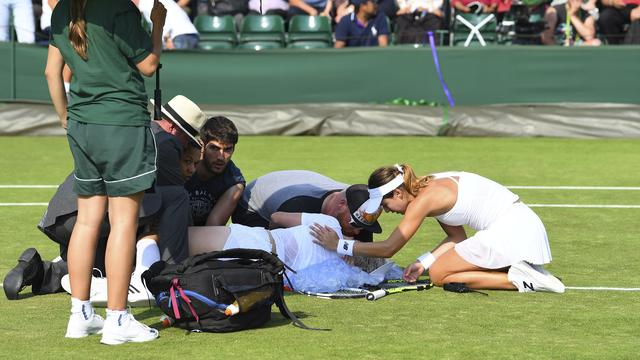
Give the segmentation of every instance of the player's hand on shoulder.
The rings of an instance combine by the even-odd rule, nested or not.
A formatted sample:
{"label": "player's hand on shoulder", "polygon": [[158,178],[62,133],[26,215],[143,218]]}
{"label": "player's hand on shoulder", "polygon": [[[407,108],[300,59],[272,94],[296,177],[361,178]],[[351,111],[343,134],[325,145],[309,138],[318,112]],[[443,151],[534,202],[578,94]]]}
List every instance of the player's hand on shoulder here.
{"label": "player's hand on shoulder", "polygon": [[335,230],[330,227],[325,225],[321,225],[317,223],[315,223],[309,226],[310,233],[314,238],[314,243],[320,245],[329,250],[336,250],[338,243],[339,237]]}

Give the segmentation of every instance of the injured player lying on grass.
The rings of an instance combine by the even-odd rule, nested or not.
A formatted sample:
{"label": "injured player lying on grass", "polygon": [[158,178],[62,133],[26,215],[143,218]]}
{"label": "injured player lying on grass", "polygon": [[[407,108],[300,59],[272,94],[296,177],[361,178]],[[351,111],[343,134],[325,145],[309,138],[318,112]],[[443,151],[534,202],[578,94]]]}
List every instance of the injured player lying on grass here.
{"label": "injured player lying on grass", "polygon": [[274,213],[274,217],[287,217],[285,223],[296,226],[269,230],[258,227],[249,227],[241,225],[193,227],[189,229],[189,241],[190,255],[213,251],[240,248],[258,249],[274,253],[294,272],[287,270],[287,275],[295,290],[310,291],[333,291],[343,288],[352,288],[364,285],[376,285],[386,279],[401,277],[403,271],[396,266],[384,266],[385,271],[372,271],[386,263],[386,259],[344,256],[328,250],[314,243],[309,226],[315,223],[329,226],[342,236],[353,234],[353,227],[350,223],[348,212],[341,220],[324,214],[292,213]]}

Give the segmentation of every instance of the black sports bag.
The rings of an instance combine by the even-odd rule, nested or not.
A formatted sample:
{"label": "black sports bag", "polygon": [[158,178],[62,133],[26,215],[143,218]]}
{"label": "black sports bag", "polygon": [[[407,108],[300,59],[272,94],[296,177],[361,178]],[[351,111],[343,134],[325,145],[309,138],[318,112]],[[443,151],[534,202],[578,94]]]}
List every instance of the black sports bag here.
{"label": "black sports bag", "polygon": [[163,261],[157,262],[141,275],[149,291],[153,294],[160,309],[174,321],[174,326],[189,330],[209,332],[229,332],[260,327],[271,319],[271,305],[276,304],[285,318],[291,319],[295,326],[311,330],[292,314],[286,306],[283,295],[283,278],[285,266],[276,256],[262,250],[246,249],[228,249],[228,250],[205,253],[190,257],[179,264],[168,264]]}

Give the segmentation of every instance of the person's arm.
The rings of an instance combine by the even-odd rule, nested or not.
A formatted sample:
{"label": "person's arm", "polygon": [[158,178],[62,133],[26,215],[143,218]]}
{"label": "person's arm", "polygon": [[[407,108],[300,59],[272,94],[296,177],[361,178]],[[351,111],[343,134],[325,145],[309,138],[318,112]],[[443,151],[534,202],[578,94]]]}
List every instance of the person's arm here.
{"label": "person's arm", "polygon": [[[368,243],[358,242],[353,243],[353,255],[358,255],[390,258],[402,248],[412,237],[417,231],[424,220],[432,211],[435,202],[430,194],[425,193],[418,196],[408,205],[403,218],[400,223],[386,240]],[[315,224],[310,226],[311,232],[315,239],[314,242],[331,251],[336,251],[340,240],[335,232],[329,227]]]}
{"label": "person's arm", "polygon": [[454,4],[455,9],[459,11],[464,13],[468,13],[471,11],[470,8],[458,1],[457,0]]}
{"label": "person's arm", "polygon": [[571,24],[573,25],[580,36],[586,43],[593,40],[595,36],[595,22],[593,17],[589,16],[583,21],[578,15],[580,8],[579,6],[575,11],[571,13]]}
{"label": "person's arm", "polygon": [[244,189],[244,184],[236,184],[226,190],[218,200],[209,214],[205,224],[207,226],[223,226],[227,223],[235,209]]}
{"label": "person's arm", "polygon": [[67,101],[63,79],[63,70],[65,63],[63,58],[58,48],[49,44],[47,61],[45,71],[45,77],[47,81],[50,96],[59,119],[63,128],[67,129]]}
{"label": "person's arm", "polygon": [[270,218],[269,229],[282,228],[287,228],[297,226],[301,224],[302,218],[302,213],[295,213],[283,212],[279,211],[272,214]]}
{"label": "person's arm", "polygon": [[555,7],[549,7],[545,12],[544,18],[546,25],[547,25],[545,29],[541,34],[541,40],[543,44],[548,45],[555,45],[555,33],[557,22],[557,13]]}
{"label": "person's arm", "polygon": [[403,279],[408,282],[415,282],[430,266],[435,260],[455,246],[459,242],[463,241],[467,238],[465,230],[462,226],[453,226],[444,224],[440,222],[439,223],[446,235],[443,241],[430,252],[428,252],[420,256],[417,261],[406,267],[403,274]]}
{"label": "person's arm", "polygon": [[346,46],[346,42],[338,40],[337,39],[334,45],[334,48],[344,48]]}
{"label": "person's arm", "polygon": [[155,0],[151,13],[152,29],[151,37],[152,43],[152,52],[144,59],[136,64],[137,69],[144,75],[148,77],[152,76],[155,72],[160,62],[160,55],[162,50],[163,40],[163,31],[166,15],[166,10],[162,4],[157,0]]}
{"label": "person's arm", "polygon": [[326,5],[324,9],[320,14],[320,16],[329,16],[333,6],[333,0],[327,0],[327,1]]}
{"label": "person's arm", "polygon": [[309,5],[302,0],[290,0],[289,2],[290,6],[299,8],[300,9],[305,12],[309,15],[313,16],[317,16],[318,15],[318,11],[314,8]]}
{"label": "person's arm", "polygon": [[388,35],[384,34],[386,35],[379,35],[378,37],[378,41],[379,47],[387,47],[389,43],[389,39]]}

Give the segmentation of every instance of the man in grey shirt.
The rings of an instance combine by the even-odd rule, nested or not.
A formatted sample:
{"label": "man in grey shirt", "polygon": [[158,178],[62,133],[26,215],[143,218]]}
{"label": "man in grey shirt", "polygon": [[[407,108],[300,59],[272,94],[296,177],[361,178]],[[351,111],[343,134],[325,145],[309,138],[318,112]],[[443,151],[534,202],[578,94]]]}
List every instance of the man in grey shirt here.
{"label": "man in grey shirt", "polygon": [[[348,185],[311,171],[301,170],[286,170],[272,172],[257,178],[247,185],[232,217],[232,221],[239,224],[256,227],[269,227],[272,214],[279,211],[288,212],[321,213],[336,217],[342,215],[345,211],[351,213],[347,193],[347,188],[351,189],[349,193],[365,192],[368,199],[368,193],[365,185]],[[381,233],[381,227],[377,222],[371,226],[365,228],[354,238],[361,241],[372,242],[372,232]]]}

